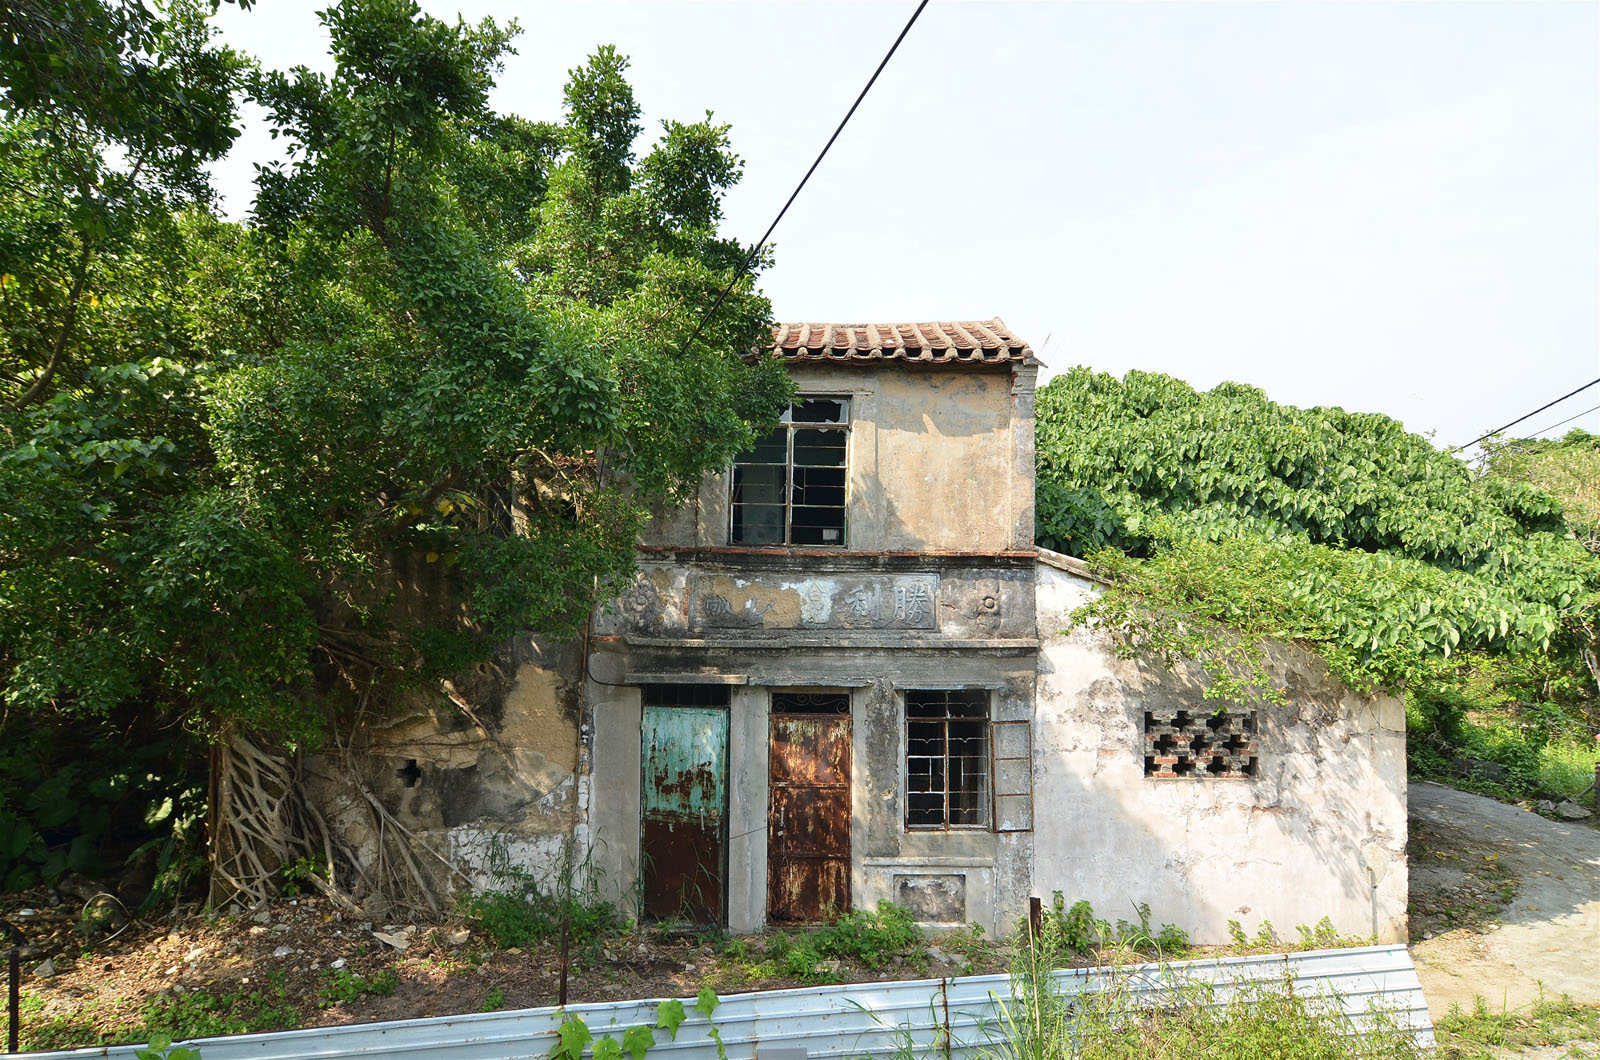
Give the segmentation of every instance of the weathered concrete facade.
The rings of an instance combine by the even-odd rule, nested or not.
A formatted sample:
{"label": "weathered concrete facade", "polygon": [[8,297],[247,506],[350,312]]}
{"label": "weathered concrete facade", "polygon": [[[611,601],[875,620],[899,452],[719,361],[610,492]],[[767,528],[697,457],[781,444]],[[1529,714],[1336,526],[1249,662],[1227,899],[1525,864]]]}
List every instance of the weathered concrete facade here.
{"label": "weathered concrete facade", "polygon": [[[1080,563],[1034,549],[1033,356],[995,320],[967,325],[779,326],[772,353],[786,358],[800,393],[780,428],[725,472],[708,476],[691,504],[659,514],[640,545],[638,577],[622,596],[596,611],[582,644],[553,647],[525,639],[439,706],[370,733],[370,790],[464,879],[484,880],[497,859],[542,877],[574,862],[618,904],[643,917],[717,922],[738,933],[894,900],[929,925],[981,924],[995,936],[1010,933],[1032,895],[1090,899],[1100,916],[1129,918],[1138,901],[1203,942],[1226,942],[1228,919],[1289,929],[1327,917],[1344,933],[1403,938],[1406,900],[1404,715],[1398,700],[1349,695],[1314,657],[1285,649],[1272,657],[1291,704],[1219,717],[1190,672],[1117,660],[1103,634],[1065,631],[1069,613],[1096,590]],[[329,781],[324,801],[345,838],[361,847],[362,799]]]}
{"label": "weathered concrete facade", "polygon": [[869,909],[881,898],[912,905],[928,923],[978,923],[1003,932],[1030,892],[1031,806],[1024,794],[973,824],[908,827],[906,696],[929,690],[961,690],[978,695],[992,721],[1026,724],[1031,716],[1037,644],[1034,613],[1032,400],[1036,365],[1019,342],[1014,356],[990,363],[839,359],[837,363],[791,365],[799,393],[848,399],[846,548],[751,547],[730,543],[730,475],[709,475],[693,504],[661,515],[643,543],[639,579],[611,610],[595,618],[590,671],[594,750],[589,841],[602,877],[624,901],[653,866],[641,846],[640,813],[653,779],[640,770],[644,688],[677,685],[726,685],[729,722],[726,804],[726,924],[734,931],[757,930],[775,919],[785,876],[770,845],[784,828],[773,791],[785,767],[772,761],[786,698],[844,696],[849,742],[848,784],[821,813],[847,824],[848,887],[838,898]]}
{"label": "weathered concrete facade", "polygon": [[1041,827],[1035,837],[1033,880],[1036,893],[1088,899],[1101,917],[1133,919],[1131,903],[1148,901],[1154,921],[1180,924],[1200,943],[1227,943],[1227,920],[1237,920],[1252,932],[1266,920],[1293,941],[1295,927],[1328,918],[1342,933],[1404,942],[1407,920],[1405,721],[1403,704],[1393,696],[1358,697],[1332,678],[1320,659],[1294,648],[1274,648],[1269,662],[1273,680],[1287,691],[1287,706],[1256,706],[1255,773],[1245,778],[1152,778],[1145,772],[1145,713],[1186,709],[1208,716],[1217,706],[1203,700],[1193,670],[1117,659],[1102,632],[1068,629],[1068,615],[1098,589],[1074,562],[1042,552],[1036,596],[1041,643],[1034,737],[1036,800],[1055,809],[1056,827]]}

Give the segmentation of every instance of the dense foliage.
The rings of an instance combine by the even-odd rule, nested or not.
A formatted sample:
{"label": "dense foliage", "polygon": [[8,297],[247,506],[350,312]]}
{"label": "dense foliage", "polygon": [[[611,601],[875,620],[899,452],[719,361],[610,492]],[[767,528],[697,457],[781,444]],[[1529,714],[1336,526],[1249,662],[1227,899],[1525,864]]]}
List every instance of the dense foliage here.
{"label": "dense foliage", "polygon": [[1385,416],[1280,406],[1254,388],[1228,383],[1203,393],[1169,377],[1133,371],[1121,380],[1078,367],[1040,390],[1038,405],[1038,528],[1040,544],[1092,558],[1115,585],[1079,616],[1125,632],[1125,647],[1205,659],[1215,697],[1274,696],[1260,664],[1260,644],[1268,637],[1313,643],[1342,678],[1358,687],[1435,688],[1466,658],[1559,657],[1562,672],[1583,674],[1582,653],[1592,652],[1600,586],[1600,560],[1572,535],[1561,502],[1522,476],[1481,474]]}
{"label": "dense foliage", "polygon": [[[1,735],[54,724],[64,739],[94,718],[159,719],[205,738],[238,725],[290,742],[314,739],[334,707],[432,681],[482,659],[517,630],[572,631],[597,596],[630,574],[635,536],[653,506],[676,498],[773,420],[790,386],[778,365],[743,363],[769,309],[747,276],[692,344],[694,326],[743,255],[717,232],[722,194],[741,173],[724,124],[668,122],[642,159],[633,154],[641,130],[624,58],[605,47],[570,77],[563,120],[543,124],[492,112],[486,102],[516,27],[430,19],[409,0],[343,0],[321,15],[332,37],[334,73],[262,71],[213,41],[196,0],[165,3],[27,0],[0,13],[0,639]],[[211,214],[204,167],[232,144],[234,107],[245,94],[264,105],[292,160],[260,170],[252,220],[232,225]],[[0,828],[28,816],[8,787]]]}

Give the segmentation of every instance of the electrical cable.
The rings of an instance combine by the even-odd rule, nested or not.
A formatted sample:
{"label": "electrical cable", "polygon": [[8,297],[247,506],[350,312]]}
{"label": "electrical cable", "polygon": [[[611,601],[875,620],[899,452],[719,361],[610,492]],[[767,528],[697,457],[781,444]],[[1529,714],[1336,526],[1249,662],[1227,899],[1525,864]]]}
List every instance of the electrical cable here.
{"label": "electrical cable", "polygon": [[680,356],[686,352],[721,306],[741,277],[746,273],[810,178],[819,166],[929,2],[921,1],[835,130],[761,238],[750,251],[729,282],[703,316],[680,350]]}
{"label": "electrical cable", "polygon": [[1533,432],[1533,437],[1537,437],[1547,432],[1571,422],[1593,412],[1600,411],[1600,405],[1596,405],[1579,413],[1557,422],[1537,431]]}
{"label": "electrical cable", "polygon": [[1509,428],[1593,386],[1600,383],[1600,378],[1597,378],[1526,414],[1482,435],[1470,442],[1454,448],[1452,452],[1461,451]]}

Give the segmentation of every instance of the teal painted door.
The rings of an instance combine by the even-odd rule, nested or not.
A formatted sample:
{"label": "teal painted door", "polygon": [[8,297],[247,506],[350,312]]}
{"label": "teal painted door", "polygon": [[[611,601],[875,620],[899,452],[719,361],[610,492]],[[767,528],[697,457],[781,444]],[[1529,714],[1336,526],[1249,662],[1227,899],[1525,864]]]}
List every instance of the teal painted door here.
{"label": "teal painted door", "polygon": [[643,756],[641,841],[644,915],[652,920],[686,920],[693,923],[723,923],[725,909],[728,710],[713,708],[648,705],[644,707],[642,741]]}

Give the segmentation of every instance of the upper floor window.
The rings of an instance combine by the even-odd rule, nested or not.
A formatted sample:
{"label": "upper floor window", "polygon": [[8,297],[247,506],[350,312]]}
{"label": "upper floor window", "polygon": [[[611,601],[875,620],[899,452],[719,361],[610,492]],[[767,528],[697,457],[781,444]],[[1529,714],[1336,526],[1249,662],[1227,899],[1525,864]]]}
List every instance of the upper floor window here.
{"label": "upper floor window", "polygon": [[850,417],[848,397],[800,396],[783,415],[779,425],[752,449],[735,457],[732,475],[730,542],[737,544],[845,546],[846,540],[847,445]]}

